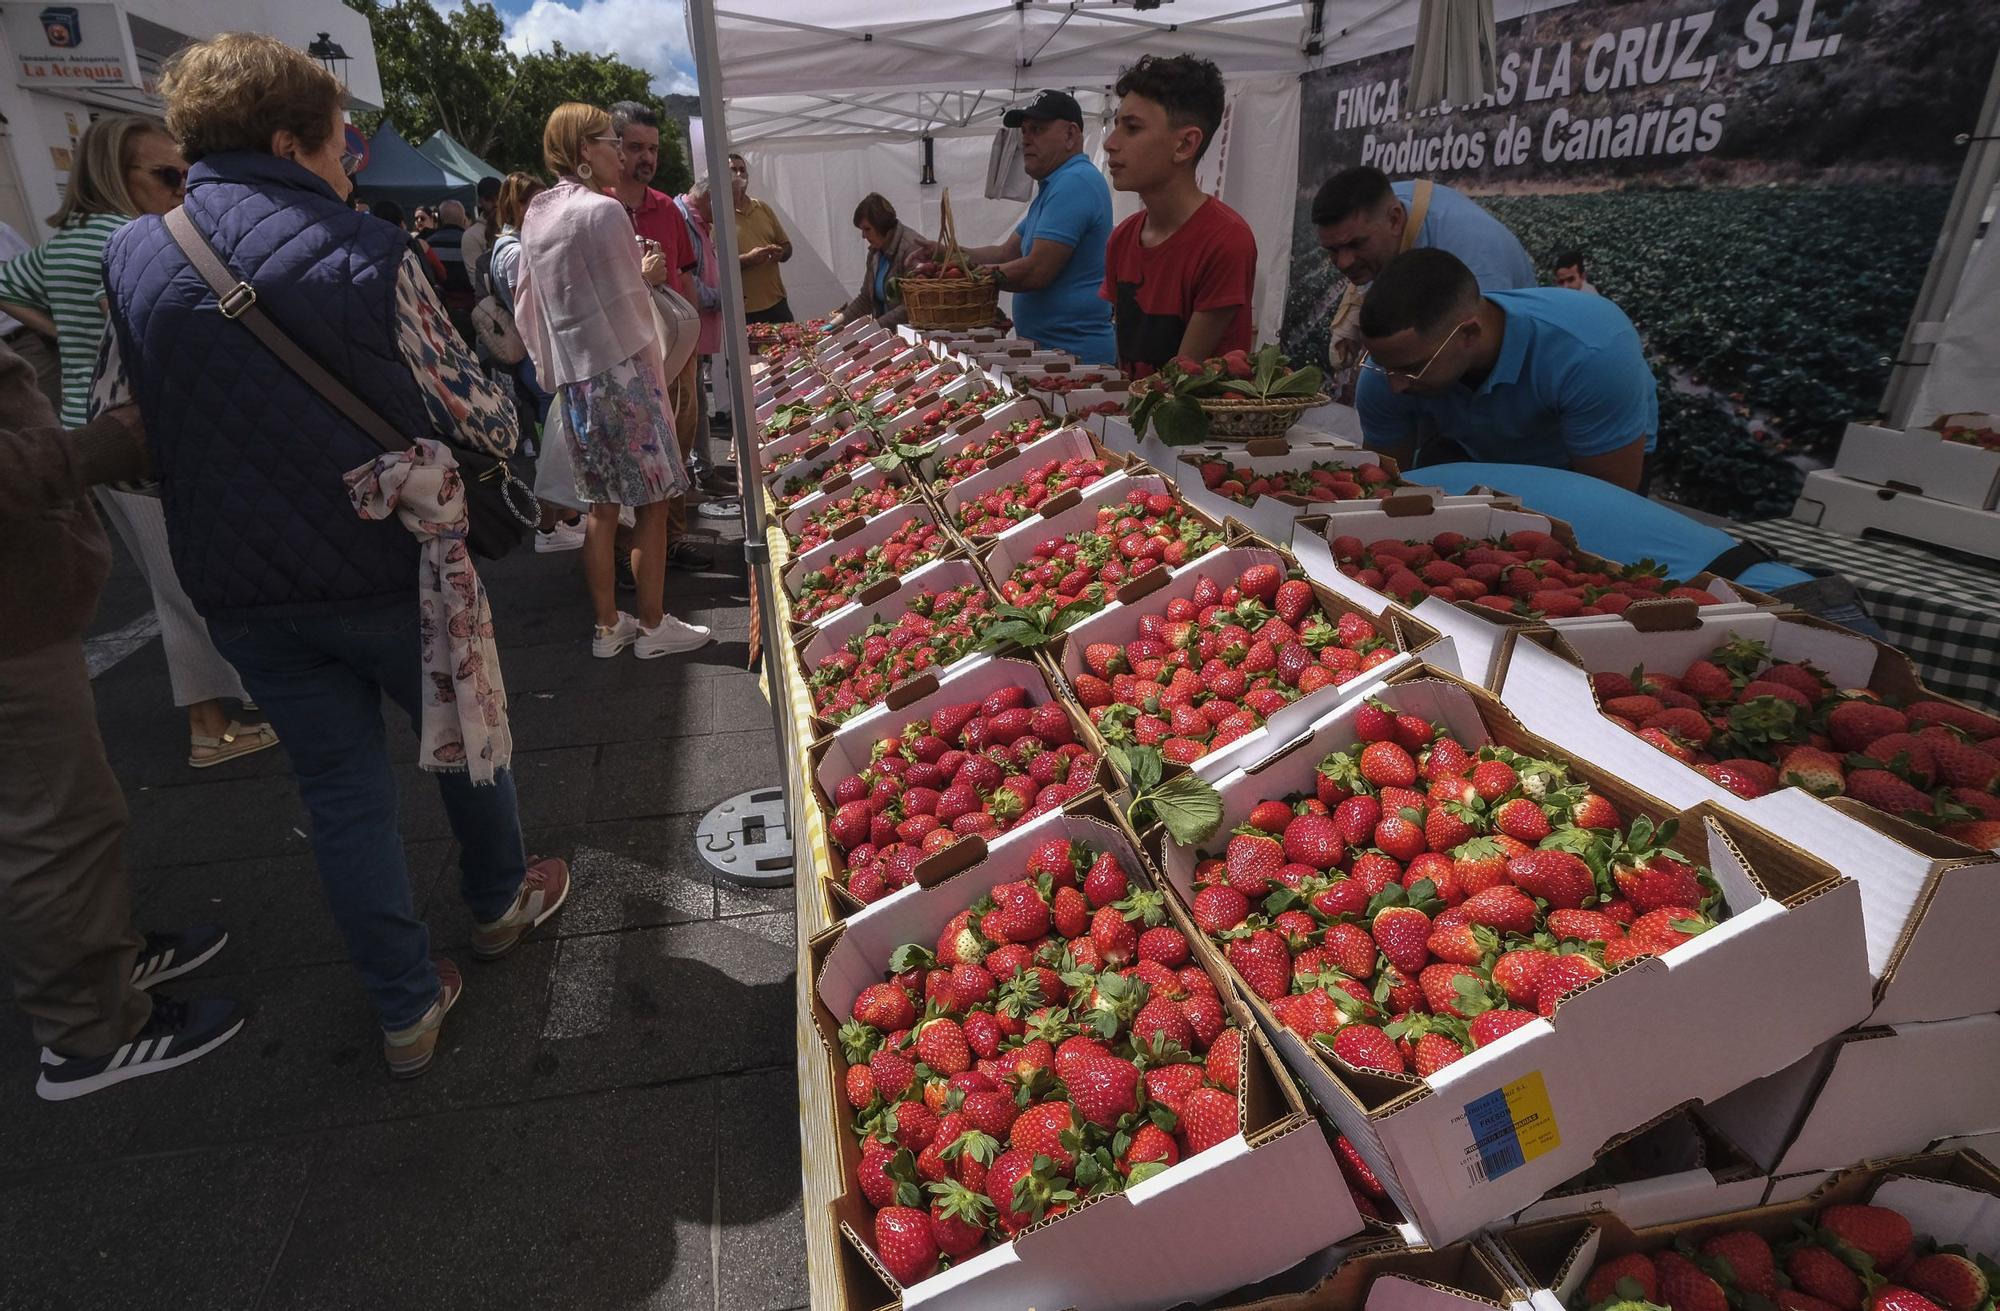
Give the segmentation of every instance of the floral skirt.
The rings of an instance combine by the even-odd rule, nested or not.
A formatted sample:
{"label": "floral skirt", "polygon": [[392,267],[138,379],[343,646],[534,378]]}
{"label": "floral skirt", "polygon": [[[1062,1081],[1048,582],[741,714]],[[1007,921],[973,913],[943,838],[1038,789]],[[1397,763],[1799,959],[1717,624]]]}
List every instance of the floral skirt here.
{"label": "floral skirt", "polygon": [[672,425],[672,406],[655,360],[636,356],[582,381],[557,388],[544,438],[544,446],[561,443],[569,460],[577,497],[584,502],[640,506],[684,495],[691,485]]}

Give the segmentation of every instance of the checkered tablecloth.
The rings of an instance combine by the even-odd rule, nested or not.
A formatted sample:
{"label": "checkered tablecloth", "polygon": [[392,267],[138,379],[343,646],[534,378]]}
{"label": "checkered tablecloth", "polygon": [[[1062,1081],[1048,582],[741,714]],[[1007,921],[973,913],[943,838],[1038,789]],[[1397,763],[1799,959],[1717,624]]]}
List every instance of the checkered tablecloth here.
{"label": "checkered tablecloth", "polygon": [[1787,519],[1741,525],[1736,531],[1785,561],[1798,566],[1815,565],[1835,570],[1855,584],[1867,609],[1884,630],[1888,641],[1908,654],[1927,683],[1936,690],[1989,709],[2000,710],[2000,568],[1982,567],[1911,544],[1850,537]]}

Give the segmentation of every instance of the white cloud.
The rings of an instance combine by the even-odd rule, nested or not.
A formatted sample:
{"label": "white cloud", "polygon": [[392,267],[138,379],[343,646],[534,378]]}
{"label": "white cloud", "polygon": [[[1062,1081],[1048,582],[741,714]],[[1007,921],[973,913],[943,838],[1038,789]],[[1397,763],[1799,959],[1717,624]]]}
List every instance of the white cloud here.
{"label": "white cloud", "polygon": [[683,5],[677,0],[536,0],[523,12],[508,22],[506,44],[520,54],[560,42],[567,49],[614,55],[649,72],[659,93],[694,93],[697,89],[687,37]]}

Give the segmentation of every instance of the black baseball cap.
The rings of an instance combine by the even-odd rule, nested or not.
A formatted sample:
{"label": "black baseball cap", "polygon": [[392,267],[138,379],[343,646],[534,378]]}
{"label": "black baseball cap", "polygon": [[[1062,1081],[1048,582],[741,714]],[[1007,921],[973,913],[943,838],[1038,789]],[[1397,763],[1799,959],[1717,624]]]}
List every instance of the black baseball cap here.
{"label": "black baseball cap", "polygon": [[1049,121],[1064,120],[1083,127],[1083,115],[1078,102],[1069,94],[1055,90],[1045,90],[1030,104],[1022,108],[1010,110],[1002,117],[1003,126],[1016,129],[1026,120]]}

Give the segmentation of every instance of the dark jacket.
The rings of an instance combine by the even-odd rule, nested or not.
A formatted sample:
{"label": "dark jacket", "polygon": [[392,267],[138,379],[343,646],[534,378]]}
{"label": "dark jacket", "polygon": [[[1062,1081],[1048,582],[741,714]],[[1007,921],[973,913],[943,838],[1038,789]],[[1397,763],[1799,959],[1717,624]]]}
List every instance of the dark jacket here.
{"label": "dark jacket", "polygon": [[[892,327],[907,321],[907,312],[900,293],[893,284],[894,280],[904,275],[912,265],[920,261],[926,240],[906,223],[899,223],[885,253],[879,253],[870,248],[860,292],[842,311],[848,320],[864,316],[875,317],[883,327]],[[885,257],[889,261],[891,285],[887,293],[887,312],[877,316],[874,307],[875,282],[878,266]]]}
{"label": "dark jacket", "polygon": [[145,453],[137,435],[116,418],[100,418],[75,431],[65,431],[38,384],[34,367],[0,344],[0,561],[0,660],[27,654],[56,642],[79,637],[94,612],[111,559],[106,535],[86,494],[90,486],[102,482],[139,480],[146,475]]}
{"label": "dark jacket", "polygon": [[[269,617],[373,608],[414,594],[418,543],[399,522],[361,520],[351,504],[342,476],[382,450],[263,347],[244,325],[223,318],[214,294],[184,257],[158,217],[127,223],[107,245],[105,281],[123,365],[142,414],[178,577],[199,612],[208,617]],[[258,306],[309,354],[365,400],[400,434],[429,435],[424,398],[398,345],[396,279],[407,249],[405,234],[384,220],[351,211],[315,174],[266,153],[208,155],[189,174],[184,208],[235,275],[254,285]]]}

